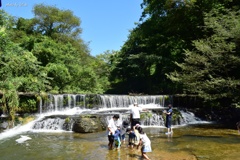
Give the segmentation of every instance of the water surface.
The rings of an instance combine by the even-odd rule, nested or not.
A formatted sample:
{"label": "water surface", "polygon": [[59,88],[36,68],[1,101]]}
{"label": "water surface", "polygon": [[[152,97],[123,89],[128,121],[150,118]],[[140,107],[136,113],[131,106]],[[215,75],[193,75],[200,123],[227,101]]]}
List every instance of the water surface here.
{"label": "water surface", "polygon": [[[2,139],[0,142],[0,148],[1,152],[0,157],[1,160],[66,160],[141,160],[141,154],[140,150],[134,149],[130,149],[127,147],[127,143],[123,144],[120,150],[108,150],[106,132],[93,133],[89,134],[82,134],[70,132],[25,132],[9,138]],[[173,135],[165,135],[166,128],[144,128],[152,143],[153,152],[148,154],[152,160],[235,160],[240,159],[240,134],[234,129],[225,129],[216,125],[204,124],[199,125],[191,125],[174,128],[174,132]],[[20,138],[20,135],[24,135],[33,138],[22,143],[17,143],[16,140]]]}

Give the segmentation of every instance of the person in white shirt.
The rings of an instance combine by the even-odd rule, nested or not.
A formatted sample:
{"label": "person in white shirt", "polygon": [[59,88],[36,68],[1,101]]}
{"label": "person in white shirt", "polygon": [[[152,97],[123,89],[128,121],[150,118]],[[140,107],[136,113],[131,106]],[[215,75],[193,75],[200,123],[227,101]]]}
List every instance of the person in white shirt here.
{"label": "person in white shirt", "polygon": [[139,134],[140,140],[138,145],[137,148],[141,145],[142,145],[141,151],[142,155],[142,157],[148,160],[150,160],[150,159],[147,155],[146,153],[148,152],[152,152],[151,143],[151,142],[146,133],[144,133],[142,127],[138,127]]}
{"label": "person in white shirt", "polygon": [[108,133],[108,141],[109,141],[108,145],[109,149],[113,149],[114,137],[115,131],[117,130],[117,126],[121,125],[120,124],[119,120],[118,122],[119,117],[120,116],[116,114],[116,115],[113,116],[109,121],[107,129]]}
{"label": "person in white shirt", "polygon": [[133,107],[131,107],[130,111],[131,115],[130,113],[131,128],[133,129],[133,125],[134,126],[137,124],[141,124],[140,121],[140,114],[142,111],[146,111],[148,110],[141,108],[143,107],[139,107],[137,103],[134,103]]}

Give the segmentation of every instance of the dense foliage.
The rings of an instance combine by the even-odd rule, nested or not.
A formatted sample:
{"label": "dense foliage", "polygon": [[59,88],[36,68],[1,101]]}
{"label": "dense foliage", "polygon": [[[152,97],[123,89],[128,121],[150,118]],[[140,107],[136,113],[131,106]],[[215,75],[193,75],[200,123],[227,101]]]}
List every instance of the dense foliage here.
{"label": "dense foliage", "polygon": [[33,9],[34,17],[30,19],[19,17],[12,17],[0,9],[0,76],[1,106],[3,110],[10,114],[12,120],[16,111],[22,111],[28,103],[32,106],[37,103],[30,101],[19,106],[19,92],[30,93],[37,95],[45,92],[56,93],[82,93],[147,94],[186,94],[197,95],[213,106],[225,105],[239,106],[240,73],[238,70],[240,63],[239,49],[240,43],[240,19],[239,15],[240,1],[236,0],[143,0],[141,6],[143,10],[140,20],[130,32],[127,40],[119,51],[107,51],[95,57],[91,56],[87,43],[81,37],[81,20],[69,10],[61,10],[53,6],[47,6],[42,4],[36,5]]}
{"label": "dense foliage", "polygon": [[61,10],[53,6],[47,6],[40,4],[33,7],[33,12],[35,16],[31,19],[25,19],[21,17],[13,17],[7,14],[4,10],[0,10],[0,84],[0,91],[2,96],[1,101],[1,110],[10,115],[10,119],[13,121],[16,111],[26,110],[26,103],[19,104],[19,93],[31,94],[37,96],[45,92],[50,93],[103,93],[109,87],[108,76],[105,74],[109,74],[106,67],[107,65],[103,59],[91,56],[87,43],[81,38],[81,28],[80,26],[81,22],[79,18],[73,15],[72,11],[68,10]]}
{"label": "dense foliage", "polygon": [[193,44],[195,48],[194,50],[186,50],[184,54],[185,54],[185,58],[183,63],[175,63],[181,68],[181,72],[177,72],[171,73],[169,77],[174,81],[182,83],[184,85],[184,89],[186,93],[191,93],[196,94],[212,104],[212,106],[220,106],[218,105],[228,106],[230,105],[239,106],[240,94],[240,74],[239,70],[240,66],[240,49],[239,51],[240,43],[240,13],[238,10],[237,12],[228,10],[224,10],[223,8],[212,10],[212,11],[206,15],[205,19],[206,29],[213,32],[212,36],[197,40],[193,41]]}
{"label": "dense foliage", "polygon": [[234,12],[239,10],[240,2],[236,0],[207,0],[209,1],[197,0],[186,1],[180,0],[144,0],[142,4],[143,10],[141,20],[136,27],[130,33],[128,39],[121,49],[120,52],[112,57],[115,66],[111,73],[110,79],[113,87],[112,92],[129,93],[127,92],[150,94],[189,94],[198,96],[204,99],[211,106],[221,106],[238,105],[240,99],[239,94],[239,83],[240,79],[238,70],[239,66],[239,28],[239,12]]}

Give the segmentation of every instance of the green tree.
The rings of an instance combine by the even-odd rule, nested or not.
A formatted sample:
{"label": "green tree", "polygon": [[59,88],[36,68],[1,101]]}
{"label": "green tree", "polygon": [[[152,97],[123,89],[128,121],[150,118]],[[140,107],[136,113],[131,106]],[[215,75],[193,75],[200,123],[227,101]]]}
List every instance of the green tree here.
{"label": "green tree", "polygon": [[120,52],[115,59],[118,60],[116,67],[113,70],[111,74],[111,80],[115,83],[116,89],[120,86],[120,88],[124,88],[123,93],[134,92],[150,94],[166,94],[183,93],[182,85],[177,83],[171,82],[166,75],[171,72],[180,70],[174,62],[182,63],[185,56],[183,53],[185,49],[192,50],[194,47],[191,41],[211,36],[212,32],[209,30],[204,30],[204,13],[208,13],[211,9],[217,7],[220,3],[227,8],[239,8],[239,1],[235,0],[231,1],[225,0],[208,0],[210,1],[196,0],[185,1],[181,0],[144,0],[142,4],[143,12],[139,22],[136,27],[131,31],[127,40],[121,49]]}
{"label": "green tree", "polygon": [[9,38],[8,34],[5,28],[1,26],[0,31],[0,42],[1,46],[0,55],[0,85],[2,96],[1,103],[4,111],[10,115],[10,119],[13,123],[15,118],[15,114],[19,108],[19,101],[18,92],[34,92],[38,93],[46,88],[48,84],[48,80],[46,72],[39,64],[39,63],[32,53],[25,50],[20,47],[16,44],[11,42]]}
{"label": "green tree", "polygon": [[52,6],[48,6],[43,4],[37,4],[36,6],[35,4],[33,11],[35,15],[35,18],[34,18],[36,22],[37,32],[39,32],[43,34],[43,35],[52,36],[53,36],[54,33],[59,33],[67,35],[75,36],[79,36],[79,35],[81,32],[80,23],[80,19],[77,17],[73,15],[72,11],[68,10],[61,10],[56,7]]}
{"label": "green tree", "polygon": [[240,12],[226,9],[226,11],[223,6],[219,6],[218,9],[215,9],[211,12],[206,14],[205,23],[206,25],[206,29],[212,31],[213,35],[207,38],[193,41],[193,45],[195,46],[195,49],[185,51],[185,58],[183,63],[176,63],[181,69],[181,71],[172,73],[167,76],[174,81],[183,84],[185,89],[185,93],[195,94],[203,98],[208,102],[212,102],[212,105],[219,106],[228,106],[230,105],[235,106],[239,106],[240,97],[240,93],[239,89],[240,85],[240,72],[238,71],[240,67],[240,18],[239,14]]}

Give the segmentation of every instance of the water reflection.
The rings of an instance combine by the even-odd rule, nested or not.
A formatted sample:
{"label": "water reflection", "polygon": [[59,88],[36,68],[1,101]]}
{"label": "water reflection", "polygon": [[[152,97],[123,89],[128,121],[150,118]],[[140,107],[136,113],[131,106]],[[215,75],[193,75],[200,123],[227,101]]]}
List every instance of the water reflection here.
{"label": "water reflection", "polygon": [[167,138],[168,142],[172,142],[173,133],[169,134],[167,134]]}

